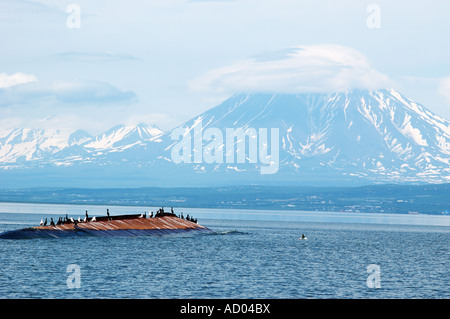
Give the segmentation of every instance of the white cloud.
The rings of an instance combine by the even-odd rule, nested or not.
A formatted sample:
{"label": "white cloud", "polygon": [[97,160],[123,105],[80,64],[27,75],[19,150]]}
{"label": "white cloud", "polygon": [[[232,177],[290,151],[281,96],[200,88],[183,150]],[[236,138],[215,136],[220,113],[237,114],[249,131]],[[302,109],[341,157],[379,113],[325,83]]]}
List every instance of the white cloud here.
{"label": "white cloud", "polygon": [[37,81],[37,79],[34,75],[21,73],[19,73],[21,72],[10,75],[6,73],[0,73],[0,89],[3,88],[7,88],[18,85]]}
{"label": "white cloud", "polygon": [[56,82],[48,83],[36,82],[30,83],[22,82],[25,84],[1,88],[0,86],[0,107],[33,105],[35,107],[53,105],[63,107],[76,105],[86,105],[99,106],[120,103],[128,104],[136,101],[137,97],[135,93],[131,91],[123,91],[107,83],[95,81],[75,81],[71,82]]}
{"label": "white cloud", "polygon": [[363,89],[375,89],[393,87],[393,81],[386,75],[374,69],[364,55],[355,49],[339,45],[320,44],[322,45],[310,45],[298,46],[281,51],[265,53],[256,57],[244,59],[231,65],[215,69],[187,83],[191,89],[205,93],[213,93],[228,94],[244,92],[248,93],[255,92],[265,92],[288,93],[338,91],[356,88]]}

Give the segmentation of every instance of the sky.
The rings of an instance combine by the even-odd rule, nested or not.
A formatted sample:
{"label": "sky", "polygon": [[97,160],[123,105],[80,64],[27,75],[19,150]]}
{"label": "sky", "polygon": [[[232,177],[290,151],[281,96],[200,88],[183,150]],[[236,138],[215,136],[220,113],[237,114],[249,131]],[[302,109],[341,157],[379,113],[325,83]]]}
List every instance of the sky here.
{"label": "sky", "polygon": [[424,1],[328,0],[301,1],[297,0],[150,0],[106,1],[0,0],[0,138],[15,128],[55,128],[71,131],[82,128],[95,136],[118,124],[135,125],[142,123],[155,125],[163,130],[169,130],[218,104],[235,93],[275,92],[280,93],[326,92],[357,88],[373,89],[393,88],[445,118],[450,119],[450,2],[439,0]]}

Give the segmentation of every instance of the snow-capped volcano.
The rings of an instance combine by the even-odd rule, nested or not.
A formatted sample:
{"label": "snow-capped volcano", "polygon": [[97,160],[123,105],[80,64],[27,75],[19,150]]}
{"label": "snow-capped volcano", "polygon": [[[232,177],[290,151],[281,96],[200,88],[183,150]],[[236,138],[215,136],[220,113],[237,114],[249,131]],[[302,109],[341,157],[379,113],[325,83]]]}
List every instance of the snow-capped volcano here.
{"label": "snow-capped volcano", "polygon": [[[78,131],[63,135],[59,131],[49,132],[26,130],[16,130],[0,140],[0,176],[6,167],[10,173],[21,167],[20,173],[25,180],[29,171],[37,175],[36,170],[42,169],[42,174],[56,175],[69,186],[74,186],[74,176],[88,180],[97,179],[97,186],[108,185],[133,187],[153,185],[175,186],[180,185],[269,184],[328,185],[357,185],[373,183],[439,183],[450,182],[450,122],[394,90],[367,91],[363,90],[352,90],[348,92],[295,94],[237,94],[217,106],[190,120],[171,131],[164,133],[157,128],[141,125],[134,127],[118,126],[94,138],[84,131]],[[217,150],[226,149],[225,140],[219,146],[211,142],[211,136],[203,135],[210,129],[222,132],[225,138],[227,129],[256,129],[278,130],[278,168],[273,175],[262,175],[260,169],[263,163],[246,159],[245,163],[225,161],[213,162],[203,159],[199,161],[194,158],[199,152],[209,152],[212,144]],[[173,152],[179,142],[174,137],[176,131],[180,129],[191,137],[192,162],[179,164],[173,157]],[[4,183],[0,186],[6,187],[11,180],[3,178]],[[245,151],[251,152],[247,144]],[[201,146],[194,144],[200,140]]]}
{"label": "snow-capped volcano", "polygon": [[[423,106],[405,97],[394,90],[365,91],[360,89],[330,94],[240,94],[232,97],[216,107],[183,124],[187,132],[193,132],[196,125],[201,122],[204,131],[209,128],[219,128],[225,133],[226,128],[277,128],[279,132],[280,167],[278,176],[272,176],[271,179],[284,178],[291,182],[304,180],[343,180],[362,179],[368,182],[450,182],[450,123],[428,110]],[[235,168],[241,171],[252,171],[251,165],[207,165],[202,164],[194,166],[196,170],[205,173],[221,170],[225,172]],[[171,132],[160,137],[169,145]]]}

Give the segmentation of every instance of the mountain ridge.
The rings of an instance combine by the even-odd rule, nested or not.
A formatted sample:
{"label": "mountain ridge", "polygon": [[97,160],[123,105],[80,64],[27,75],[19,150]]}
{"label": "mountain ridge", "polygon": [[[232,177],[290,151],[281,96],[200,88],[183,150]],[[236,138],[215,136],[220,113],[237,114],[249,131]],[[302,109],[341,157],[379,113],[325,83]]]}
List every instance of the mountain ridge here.
{"label": "mountain ridge", "polygon": [[[143,124],[132,127],[120,125],[94,137],[83,131],[72,132],[72,145],[54,137],[60,144],[51,145],[36,141],[36,147],[27,148],[32,154],[16,153],[21,156],[15,162],[5,138],[0,138],[0,176],[5,168],[16,170],[21,167],[24,178],[38,166],[42,172],[65,176],[70,183],[74,173],[85,175],[87,181],[94,178],[112,185],[125,182],[135,186],[162,185],[227,185],[243,183],[263,185],[269,183],[292,184],[322,183],[326,185],[344,183],[371,184],[396,182],[403,183],[445,183],[450,181],[450,122],[392,89],[374,91],[356,90],[332,93],[286,94],[236,94],[223,102],[167,132]],[[221,151],[205,139],[204,133],[211,129],[225,133],[229,128],[257,129],[279,129],[279,171],[271,176],[261,176],[262,160],[250,163],[247,154],[245,163],[229,162],[224,150],[223,161],[208,163],[194,159],[195,153]],[[196,149],[190,143],[192,163],[175,163],[173,156],[174,146],[178,147],[180,141],[173,138],[177,129],[190,136],[193,141],[202,141],[202,149]],[[66,171],[53,168],[67,167]]]}

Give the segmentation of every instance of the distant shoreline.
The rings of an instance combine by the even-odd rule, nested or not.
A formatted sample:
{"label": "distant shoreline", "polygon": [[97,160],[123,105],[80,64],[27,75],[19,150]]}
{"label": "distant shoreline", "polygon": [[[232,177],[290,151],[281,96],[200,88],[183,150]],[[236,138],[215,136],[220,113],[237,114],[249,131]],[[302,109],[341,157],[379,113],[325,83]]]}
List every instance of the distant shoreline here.
{"label": "distant shoreline", "polygon": [[313,187],[239,186],[192,188],[113,188],[98,189],[58,188],[0,189],[0,202],[9,203],[49,204],[129,206],[144,207],[173,207],[196,208],[272,210],[365,213],[384,213],[438,215],[448,215],[450,204],[448,196],[450,192],[450,184],[435,184],[431,185],[379,185],[359,187]]}

